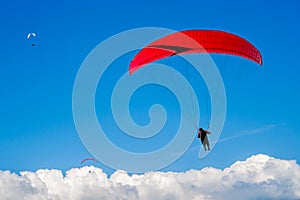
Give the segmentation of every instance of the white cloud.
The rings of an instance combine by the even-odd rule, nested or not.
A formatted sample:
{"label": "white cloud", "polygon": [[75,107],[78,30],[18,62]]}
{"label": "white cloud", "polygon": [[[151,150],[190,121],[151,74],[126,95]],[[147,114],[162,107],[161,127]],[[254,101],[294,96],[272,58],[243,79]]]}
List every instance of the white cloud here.
{"label": "white cloud", "polygon": [[191,170],[184,172],[150,172],[138,175],[137,174],[129,175],[125,172],[120,170],[117,171],[109,177],[100,169],[92,166],[67,170],[65,177],[60,170],[52,170],[42,169],[35,172],[24,171],[19,175],[6,171],[0,171],[0,194],[1,200],[12,199],[16,200],[21,199],[39,200],[48,199],[54,200],[65,199],[70,199],[74,200],[81,199],[156,199],[244,199],[300,199],[300,166],[294,161],[282,160],[273,158],[266,155],[259,154],[251,157],[244,161],[238,161],[229,167],[223,170],[212,168],[205,168],[201,170]]}

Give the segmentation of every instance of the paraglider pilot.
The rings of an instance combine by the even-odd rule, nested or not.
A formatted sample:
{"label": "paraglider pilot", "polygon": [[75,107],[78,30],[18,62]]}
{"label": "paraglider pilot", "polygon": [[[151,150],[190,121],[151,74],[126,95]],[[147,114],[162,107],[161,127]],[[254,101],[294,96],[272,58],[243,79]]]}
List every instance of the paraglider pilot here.
{"label": "paraglider pilot", "polygon": [[205,151],[207,151],[207,148],[209,152],[210,151],[210,147],[208,139],[207,134],[211,134],[211,132],[207,130],[202,129],[204,128],[199,128],[198,133],[198,138],[202,139],[201,140],[201,142],[203,146]]}

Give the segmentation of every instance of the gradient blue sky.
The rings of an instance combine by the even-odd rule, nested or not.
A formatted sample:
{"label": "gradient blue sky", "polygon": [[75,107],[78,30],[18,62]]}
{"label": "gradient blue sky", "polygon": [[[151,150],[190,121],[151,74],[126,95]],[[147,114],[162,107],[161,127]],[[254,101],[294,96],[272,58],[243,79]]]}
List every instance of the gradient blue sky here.
{"label": "gradient blue sky", "polygon": [[[100,42],[117,33],[134,28],[151,26],[168,28],[176,30],[193,29],[218,29],[232,32],[244,37],[255,44],[263,53],[263,68],[259,67],[253,63],[235,57],[213,56],[217,65],[227,67],[223,72],[228,101],[228,111],[225,126],[219,142],[209,156],[202,160],[198,159],[199,141],[195,140],[191,147],[181,159],[162,170],[182,171],[194,168],[198,169],[208,166],[224,168],[236,161],[244,159],[254,154],[261,153],[284,159],[296,159],[299,164],[300,157],[299,146],[300,136],[299,113],[300,89],[298,76],[300,71],[299,51],[300,39],[299,9],[300,5],[299,1],[274,1],[270,2],[252,1],[135,1],[112,1],[108,2],[94,1],[68,1],[2,1],[0,9],[1,38],[0,71],[1,110],[0,121],[0,170],[18,171],[23,170],[36,170],[40,168],[56,168],[64,170],[80,166],[80,161],[90,155],[81,142],[75,128],[72,113],[72,89],[76,74],[82,62],[89,52]],[[37,32],[37,46],[32,48],[26,37],[29,32]],[[231,80],[237,76],[228,73],[228,68],[233,66],[242,66],[241,72],[236,80]],[[96,164],[110,174],[113,170],[101,164]],[[96,102],[101,106],[101,100]],[[233,71],[240,70],[236,67]]]}

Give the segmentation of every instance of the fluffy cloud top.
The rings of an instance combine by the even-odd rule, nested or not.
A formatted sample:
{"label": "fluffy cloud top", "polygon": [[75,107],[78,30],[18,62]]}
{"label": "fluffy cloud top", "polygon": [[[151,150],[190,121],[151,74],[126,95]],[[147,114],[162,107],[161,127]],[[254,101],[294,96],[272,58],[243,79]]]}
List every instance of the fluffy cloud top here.
{"label": "fluffy cloud top", "polygon": [[139,175],[135,174],[129,175],[124,171],[118,170],[109,177],[100,169],[92,166],[79,168],[74,168],[67,171],[65,177],[60,170],[54,170],[42,169],[35,172],[24,171],[19,175],[6,171],[0,171],[0,199],[29,200],[38,200],[49,199],[53,200],[68,199],[76,200],[81,199],[143,199],[147,200],[158,199],[220,199],[300,199],[300,166],[294,161],[282,160],[273,158],[266,155],[259,154],[251,157],[244,161],[238,161],[229,167],[223,170],[212,168],[205,168],[201,170],[191,170],[184,172],[151,172]]}

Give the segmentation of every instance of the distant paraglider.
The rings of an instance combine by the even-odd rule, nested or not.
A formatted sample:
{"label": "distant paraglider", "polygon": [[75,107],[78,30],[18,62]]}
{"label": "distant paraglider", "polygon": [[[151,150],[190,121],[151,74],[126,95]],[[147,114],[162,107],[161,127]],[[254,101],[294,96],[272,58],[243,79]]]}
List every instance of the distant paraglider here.
{"label": "distant paraglider", "polygon": [[94,158],[85,158],[85,159],[81,161],[81,164],[85,163],[86,161],[90,161],[99,162]]}
{"label": "distant paraglider", "polygon": [[32,32],[30,33],[28,33],[27,38],[27,40],[31,42],[31,46],[34,46],[32,47],[36,46],[36,33]]}

